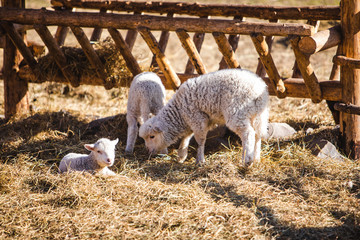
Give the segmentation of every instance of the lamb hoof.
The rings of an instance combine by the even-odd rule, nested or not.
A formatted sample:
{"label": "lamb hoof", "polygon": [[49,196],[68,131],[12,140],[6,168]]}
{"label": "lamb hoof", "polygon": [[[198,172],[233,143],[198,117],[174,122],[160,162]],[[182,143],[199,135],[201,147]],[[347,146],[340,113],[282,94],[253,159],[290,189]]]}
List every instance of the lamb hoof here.
{"label": "lamb hoof", "polygon": [[205,164],[205,160],[203,159],[199,160],[197,159],[195,164],[198,166],[204,166]]}
{"label": "lamb hoof", "polygon": [[252,164],[253,166],[253,161],[245,161],[244,166],[245,167],[247,168],[251,166]]}
{"label": "lamb hoof", "polygon": [[184,163],[186,159],[186,157],[182,158],[183,157],[178,157],[177,160],[179,163]]}
{"label": "lamb hoof", "polygon": [[163,154],[164,155],[168,154],[168,152],[167,148],[161,150],[160,149],[159,154]]}
{"label": "lamb hoof", "polygon": [[133,155],[133,150],[125,150],[125,156],[129,156]]}

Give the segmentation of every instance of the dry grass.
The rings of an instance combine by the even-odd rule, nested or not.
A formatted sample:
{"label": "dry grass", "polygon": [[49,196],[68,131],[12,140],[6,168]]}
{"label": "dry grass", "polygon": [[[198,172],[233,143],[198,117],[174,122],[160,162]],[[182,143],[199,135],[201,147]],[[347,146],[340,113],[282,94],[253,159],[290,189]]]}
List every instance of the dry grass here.
{"label": "dry grass", "polygon": [[[242,167],[240,158],[242,149],[237,138],[230,133],[223,139],[209,139],[206,146],[206,167],[195,167],[194,162],[196,144],[192,143],[188,160],[183,165],[176,162],[175,146],[171,147],[169,156],[148,158],[142,139],[137,140],[134,156],[125,158],[127,89],[114,89],[106,91],[103,87],[82,86],[76,89],[60,84],[30,84],[30,102],[33,110],[31,114],[6,122],[0,119],[0,239],[360,239],[360,162],[347,159],[342,162],[329,159],[325,160],[312,156],[308,148],[309,141],[314,138],[322,137],[336,144],[337,134],[331,115],[324,102],[315,105],[309,100],[271,98],[271,110],[270,121],[275,122],[286,122],[298,130],[298,134],[289,140],[264,142],[261,161],[247,170]],[[68,152],[85,152],[84,143],[93,142],[101,137],[119,138],[115,166],[111,168],[119,175],[115,177],[104,177],[87,174],[75,173],[61,175],[57,173],[59,161]],[[294,60],[291,48],[278,41],[274,46],[274,59],[282,75],[290,74]],[[242,66],[254,70],[257,58],[250,40],[242,36],[237,55]],[[319,78],[328,78],[331,66],[331,60],[334,50],[330,50],[312,57]],[[211,38],[207,38],[201,54],[210,71],[218,67],[219,56]],[[178,41],[171,41],[167,54],[171,62],[186,59]],[[134,49],[137,57],[143,60],[142,64],[147,67],[151,57],[139,38]],[[185,62],[181,61],[175,64],[182,72]],[[113,116],[105,121],[92,122],[97,118]],[[305,133],[309,127],[315,129],[309,136]],[[3,102],[0,102],[0,113],[3,113]]]}

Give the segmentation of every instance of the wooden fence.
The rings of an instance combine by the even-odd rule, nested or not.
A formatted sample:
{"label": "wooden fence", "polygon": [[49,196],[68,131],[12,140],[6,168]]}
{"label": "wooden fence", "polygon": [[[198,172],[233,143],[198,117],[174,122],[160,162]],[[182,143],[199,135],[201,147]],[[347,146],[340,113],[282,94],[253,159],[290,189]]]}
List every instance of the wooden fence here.
{"label": "wooden fence", "polygon": [[[358,44],[358,26],[354,12],[359,11],[360,0],[343,0],[340,6],[281,7],[234,5],[213,5],[192,3],[107,1],[51,0],[54,10],[24,8],[24,0],[3,0],[3,5],[0,9],[1,30],[7,35],[4,51],[5,118],[28,109],[27,96],[27,82],[43,82],[49,80],[43,77],[36,60],[24,41],[24,34],[17,31],[17,26],[33,26],[61,70],[62,76],[52,79],[54,81],[68,83],[75,87],[82,84],[103,85],[108,89],[125,85],[106,80],[103,65],[89,41],[99,40],[102,29],[107,29],[124,59],[129,70],[134,76],[142,71],[131,51],[138,33],[143,38],[154,56],[151,64],[159,67],[161,76],[166,88],[175,90],[187,79],[207,72],[205,65],[199,53],[205,34],[212,34],[223,57],[219,68],[241,68],[234,53],[237,47],[240,35],[250,35],[260,60],[256,72],[268,83],[270,94],[281,98],[288,97],[311,98],[314,103],[326,100],[332,103],[339,102],[334,107],[340,112],[341,135],[345,150],[355,158],[360,158],[360,125],[358,113],[360,104],[358,80],[359,57],[356,49]],[[84,76],[78,78],[68,71],[65,56],[61,49],[69,29],[71,29],[97,74],[91,78]],[[271,54],[272,36],[284,36],[289,37],[296,61],[292,78],[281,78]],[[175,32],[182,44],[189,58],[183,73],[176,73],[164,53],[169,39],[169,32]],[[333,61],[334,65],[329,79],[318,79],[310,62],[310,56],[315,53],[335,46],[340,46]],[[339,25],[317,33],[317,28],[321,20],[339,21]],[[28,65],[20,67],[16,52],[17,48]],[[83,32],[83,27],[95,28],[90,39]],[[306,23],[282,23],[278,20],[306,20]],[[99,11],[72,12],[73,8],[91,9]],[[58,26],[55,36],[51,35],[48,26]],[[158,42],[152,31],[162,31]],[[244,21],[244,17],[260,19],[262,21]],[[119,29],[128,30],[125,38],[120,34]],[[339,71],[341,71],[341,80],[335,79]],[[192,40],[189,33],[194,33]]]}

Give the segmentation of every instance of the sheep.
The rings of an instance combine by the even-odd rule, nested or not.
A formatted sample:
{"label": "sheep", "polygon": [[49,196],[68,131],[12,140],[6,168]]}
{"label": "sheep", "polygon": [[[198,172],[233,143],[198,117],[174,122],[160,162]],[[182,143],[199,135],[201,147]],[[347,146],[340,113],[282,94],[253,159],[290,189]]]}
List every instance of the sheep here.
{"label": "sheep", "polygon": [[173,97],[160,111],[155,117],[151,118],[140,127],[139,134],[145,141],[145,144],[151,154],[155,153],[159,150],[169,146],[174,143],[179,139],[181,139],[178,151],[178,158],[179,162],[183,162],[187,157],[189,141],[193,135],[198,145],[196,160],[196,164],[200,165],[205,163],[204,152],[206,137],[209,130],[218,125],[225,125],[234,132],[241,138],[243,146],[242,162],[246,166],[260,159],[261,137],[266,136],[269,114],[268,104],[269,96],[267,86],[263,80],[255,74],[247,70],[237,69],[226,69],[202,75],[188,80],[182,84]]}
{"label": "sheep", "polygon": [[[133,154],[134,147],[138,132],[138,123],[141,125],[152,116],[157,114],[161,108],[165,105],[165,98],[166,92],[161,80],[155,73],[151,72],[144,72],[135,76],[131,84],[129,91],[127,109],[127,113],[126,118],[128,126],[127,133],[127,142],[125,150],[125,154]],[[164,149],[159,152],[167,154],[167,149]]]}
{"label": "sheep", "polygon": [[115,147],[118,142],[118,138],[112,141],[106,138],[101,138],[93,144],[85,144],[84,146],[87,150],[91,151],[89,155],[83,154],[74,153],[70,153],[64,156],[61,161],[59,167],[59,171],[60,173],[76,171],[83,171],[93,173],[98,173],[104,175],[115,175],[115,173],[108,168],[114,164],[115,156]]}

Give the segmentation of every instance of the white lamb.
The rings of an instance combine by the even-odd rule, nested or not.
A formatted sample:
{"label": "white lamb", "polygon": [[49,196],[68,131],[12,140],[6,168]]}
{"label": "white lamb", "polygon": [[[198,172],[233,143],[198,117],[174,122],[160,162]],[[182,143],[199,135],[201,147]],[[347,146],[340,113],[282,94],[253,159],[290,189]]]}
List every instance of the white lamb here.
{"label": "white lamb", "polygon": [[106,138],[101,138],[94,144],[85,144],[84,146],[87,150],[91,151],[89,155],[83,154],[74,153],[70,153],[63,157],[60,163],[59,168],[60,173],[75,171],[84,171],[92,173],[97,173],[105,175],[115,175],[115,173],[108,168],[114,164],[115,156],[115,147],[118,142],[118,138],[112,141]]}
{"label": "white lamb", "polygon": [[266,84],[262,79],[250,71],[239,69],[226,69],[207,74],[194,78],[188,80],[182,84],[173,97],[163,109],[155,117],[151,118],[140,127],[139,134],[145,141],[147,147],[151,154],[155,153],[160,150],[174,143],[182,137],[178,151],[179,162],[183,162],[187,156],[189,142],[193,134],[198,145],[196,160],[197,165],[205,163],[204,154],[204,147],[208,131],[216,125],[220,125],[224,124],[241,138],[243,146],[243,151],[242,160],[245,165],[249,165],[255,160],[260,160],[261,136],[267,135],[268,115],[268,106],[269,96]]}
{"label": "white lamb", "polygon": [[[129,91],[127,109],[127,113],[126,117],[128,126],[127,135],[127,143],[125,151],[126,154],[130,154],[133,153],[134,147],[138,132],[138,123],[141,125],[151,117],[157,114],[161,108],[165,105],[165,89],[162,83],[160,78],[155,73],[151,72],[144,72],[135,76],[131,84]],[[167,153],[167,149],[163,149],[160,153]]]}

